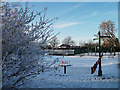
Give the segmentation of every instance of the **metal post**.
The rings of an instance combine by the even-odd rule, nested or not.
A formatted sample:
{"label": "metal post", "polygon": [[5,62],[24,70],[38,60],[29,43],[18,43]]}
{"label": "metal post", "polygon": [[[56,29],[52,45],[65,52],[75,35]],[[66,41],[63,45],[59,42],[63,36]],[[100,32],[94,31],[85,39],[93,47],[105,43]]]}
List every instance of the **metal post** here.
{"label": "metal post", "polygon": [[112,55],[112,48],[111,46],[111,51],[110,55]]}
{"label": "metal post", "polygon": [[44,72],[43,68],[43,64],[42,67],[42,72]]}
{"label": "metal post", "polygon": [[116,55],[115,50],[115,45],[113,49],[114,53],[114,57]]}
{"label": "metal post", "polygon": [[89,54],[89,47],[88,49],[88,56]]}
{"label": "metal post", "polygon": [[101,40],[100,35],[100,31],[98,32],[99,38],[99,67],[98,76],[102,76],[101,63]]}
{"label": "metal post", "polygon": [[66,74],[66,66],[64,66],[64,74]]}
{"label": "metal post", "polygon": [[95,57],[96,55],[96,45],[95,47]]}
{"label": "metal post", "polygon": [[[0,8],[0,89],[2,89],[2,16],[1,16],[3,12],[2,13],[2,8]],[[0,6],[2,6],[2,2],[1,4],[2,1],[0,0]]]}

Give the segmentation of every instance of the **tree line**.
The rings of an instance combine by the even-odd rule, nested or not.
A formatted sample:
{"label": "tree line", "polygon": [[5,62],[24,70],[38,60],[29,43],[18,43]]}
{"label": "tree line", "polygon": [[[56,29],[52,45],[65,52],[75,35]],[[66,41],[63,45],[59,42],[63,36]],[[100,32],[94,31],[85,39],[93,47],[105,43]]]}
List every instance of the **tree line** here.
{"label": "tree line", "polygon": [[[115,51],[119,52],[120,50],[120,45],[119,41],[120,42],[118,38],[117,38],[115,34],[117,30],[115,27],[115,23],[113,21],[109,20],[107,21],[103,21],[99,26],[99,31],[101,31],[101,35],[104,36],[110,36],[110,38],[102,38],[102,45],[101,43],[102,51],[105,52],[111,52],[111,49],[115,49]],[[75,45],[75,41],[73,40],[71,36],[67,36],[69,37],[64,38],[61,44],[63,44],[73,46],[77,46],[78,49],[78,47],[85,48],[80,50],[85,50],[82,52],[86,52],[90,51],[93,52],[98,52],[97,46],[98,48],[98,42],[95,42],[91,40],[87,41],[89,42],[84,41],[80,41],[79,44],[80,45]],[[51,47],[51,48],[55,48],[59,46],[60,44],[59,39],[56,37],[54,37],[49,44]],[[96,34],[93,36],[98,37],[98,35]]]}

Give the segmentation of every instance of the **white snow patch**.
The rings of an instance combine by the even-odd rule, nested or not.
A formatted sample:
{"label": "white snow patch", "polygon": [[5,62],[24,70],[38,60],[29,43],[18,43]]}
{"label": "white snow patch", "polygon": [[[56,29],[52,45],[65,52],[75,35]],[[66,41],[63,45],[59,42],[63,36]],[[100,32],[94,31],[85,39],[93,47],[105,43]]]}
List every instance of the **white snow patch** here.
{"label": "white snow patch", "polygon": [[[86,56],[82,57],[78,56],[65,56],[64,58],[61,56],[55,56],[52,58],[59,58],[59,61],[55,66],[57,65],[57,69],[52,69],[42,73],[33,78],[32,80],[28,82],[23,86],[21,87],[28,88],[118,88],[118,56],[113,57],[115,58],[103,57],[102,60],[102,70],[103,74],[102,76],[98,76],[98,66],[94,74],[91,74],[91,68],[95,63],[98,59],[98,57],[94,56]],[[58,66],[61,61],[66,61],[70,62],[71,66],[68,66],[67,69],[67,74],[64,74],[64,67]]]}

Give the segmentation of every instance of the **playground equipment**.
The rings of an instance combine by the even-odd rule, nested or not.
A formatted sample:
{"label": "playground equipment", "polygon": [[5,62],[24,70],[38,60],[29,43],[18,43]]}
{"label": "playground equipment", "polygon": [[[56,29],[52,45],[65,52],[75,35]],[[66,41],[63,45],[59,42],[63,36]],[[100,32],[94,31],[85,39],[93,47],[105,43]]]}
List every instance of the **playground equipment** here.
{"label": "playground equipment", "polygon": [[66,60],[65,62],[63,61],[62,60],[61,64],[58,65],[64,67],[64,74],[66,74],[66,68],[67,66],[71,66],[70,63],[69,61],[69,64]]}

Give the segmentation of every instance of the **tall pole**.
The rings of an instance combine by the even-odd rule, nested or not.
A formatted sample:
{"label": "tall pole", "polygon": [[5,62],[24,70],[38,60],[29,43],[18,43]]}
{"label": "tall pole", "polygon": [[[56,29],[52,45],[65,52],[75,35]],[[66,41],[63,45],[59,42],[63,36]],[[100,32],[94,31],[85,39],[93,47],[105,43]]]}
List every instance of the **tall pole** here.
{"label": "tall pole", "polygon": [[99,38],[99,67],[98,76],[102,76],[101,63],[101,40],[100,31],[98,32]]}
{"label": "tall pole", "polygon": [[96,55],[96,45],[95,47],[95,57]]}
{"label": "tall pole", "polygon": [[1,0],[0,1],[0,89],[2,89],[2,20],[1,13],[3,13],[2,10],[1,5],[2,7],[1,2]]}
{"label": "tall pole", "polygon": [[100,32],[99,30],[98,35],[100,37],[92,39],[94,40],[98,40],[99,38],[99,65],[98,76],[102,76],[101,61],[101,57],[102,59],[101,52],[101,38],[110,38],[110,36],[102,36],[101,37]]}

